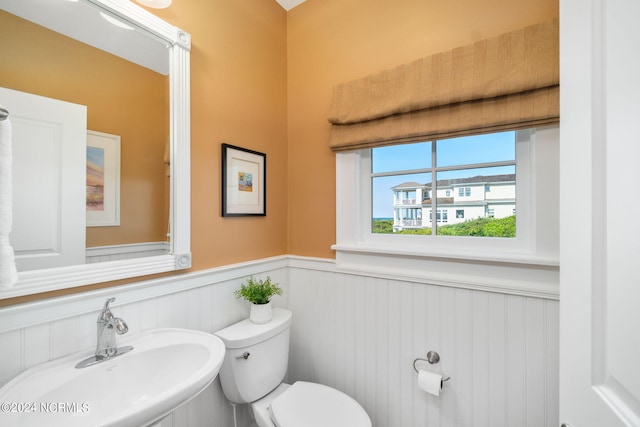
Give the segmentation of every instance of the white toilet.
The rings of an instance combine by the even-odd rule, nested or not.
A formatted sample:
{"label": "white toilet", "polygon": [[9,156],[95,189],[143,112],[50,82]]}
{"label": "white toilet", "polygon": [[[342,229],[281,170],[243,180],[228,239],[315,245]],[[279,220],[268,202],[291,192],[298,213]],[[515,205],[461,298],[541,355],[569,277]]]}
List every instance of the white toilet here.
{"label": "white toilet", "polygon": [[264,324],[256,324],[247,319],[214,333],[225,342],[226,350],[224,362],[219,374],[224,395],[232,402],[250,404],[259,427],[371,427],[372,423],[363,408],[351,397],[333,388],[315,383],[299,381],[291,385],[282,383],[287,369],[288,361],[290,328],[292,312],[274,307],[272,320]]}

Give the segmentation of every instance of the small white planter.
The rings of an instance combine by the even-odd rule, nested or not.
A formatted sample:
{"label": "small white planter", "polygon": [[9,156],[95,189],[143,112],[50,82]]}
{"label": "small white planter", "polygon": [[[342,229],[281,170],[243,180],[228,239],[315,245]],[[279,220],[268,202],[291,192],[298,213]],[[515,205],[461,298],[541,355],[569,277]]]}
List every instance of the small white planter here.
{"label": "small white planter", "polygon": [[268,323],[272,318],[272,309],[271,302],[264,304],[251,304],[250,315],[250,319],[253,323],[260,324]]}

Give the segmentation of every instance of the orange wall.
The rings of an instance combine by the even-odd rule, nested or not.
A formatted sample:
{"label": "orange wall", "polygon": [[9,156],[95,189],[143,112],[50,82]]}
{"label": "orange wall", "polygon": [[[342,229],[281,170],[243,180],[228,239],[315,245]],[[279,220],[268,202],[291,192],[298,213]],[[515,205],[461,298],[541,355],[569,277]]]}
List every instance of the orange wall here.
{"label": "orange wall", "polygon": [[168,81],[166,77],[43,28],[0,10],[0,26],[3,38],[0,47],[0,86],[62,100],[87,106],[87,129],[121,135],[121,225],[114,227],[87,227],[87,247],[166,240],[168,217],[168,181],[164,172],[163,157],[168,130]]}
{"label": "orange wall", "polygon": [[355,79],[436,53],[503,33],[558,16],[558,0],[459,0],[453,1],[431,0],[308,0],[287,13],[288,70],[289,216],[289,253],[308,256],[334,257],[330,247],[335,241],[335,155],[328,149],[329,129],[327,119],[334,85]]}
{"label": "orange wall", "polygon": [[[558,15],[558,0],[464,0],[452,1],[430,0],[308,0],[287,13],[273,0],[175,0],[170,8],[151,12],[192,34],[191,69],[192,241],[193,271],[283,254],[325,257],[334,257],[330,247],[335,241],[335,155],[328,149],[329,127],[326,119],[330,105],[333,85],[405,63],[427,55],[526,26]],[[221,218],[221,147],[223,142],[267,153],[267,217]]]}
{"label": "orange wall", "polygon": [[[286,12],[273,0],[188,0],[175,0],[169,9],[148,10],[192,35],[191,62],[191,246],[193,257],[192,271],[289,253],[287,249],[287,205],[288,199],[287,176],[288,155],[287,148],[287,119]],[[242,217],[222,218],[221,213],[221,143],[226,143],[265,153],[267,157],[267,215],[263,217]],[[2,300],[0,306],[14,304],[132,282],[144,279],[138,278]],[[0,23],[4,35],[5,29]]]}
{"label": "orange wall", "polygon": [[[192,186],[191,243],[193,258],[193,269],[201,269],[278,255],[287,254],[287,201],[286,32],[286,13],[274,0],[193,0],[189,1],[175,0],[169,9],[151,11],[192,35],[191,66],[191,182]],[[266,217],[221,217],[221,146],[222,142],[266,153],[267,164]]]}

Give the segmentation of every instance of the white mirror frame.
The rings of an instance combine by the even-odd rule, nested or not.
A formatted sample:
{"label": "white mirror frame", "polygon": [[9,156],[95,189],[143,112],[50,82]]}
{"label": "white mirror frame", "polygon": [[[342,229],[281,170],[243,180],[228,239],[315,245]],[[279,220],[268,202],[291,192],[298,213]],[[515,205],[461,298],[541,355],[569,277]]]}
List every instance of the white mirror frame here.
{"label": "white mirror frame", "polygon": [[170,254],[126,260],[104,262],[21,272],[18,273],[18,281],[11,289],[0,289],[0,299],[15,297],[152,274],[191,268],[190,237],[190,53],[191,39],[189,34],[170,24],[127,0],[85,0],[127,22],[131,23],[167,43],[170,57],[169,74],[170,96],[170,220],[172,233],[170,241]]}

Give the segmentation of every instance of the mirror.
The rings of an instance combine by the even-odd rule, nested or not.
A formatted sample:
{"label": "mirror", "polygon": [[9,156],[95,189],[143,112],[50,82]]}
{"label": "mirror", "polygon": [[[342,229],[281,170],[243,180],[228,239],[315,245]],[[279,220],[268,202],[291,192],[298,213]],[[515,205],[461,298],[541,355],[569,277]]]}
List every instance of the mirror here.
{"label": "mirror", "polygon": [[[0,0],[0,9],[107,52],[167,77],[160,83],[168,94],[159,115],[164,117],[154,118],[168,134],[169,176],[166,180],[169,194],[168,208],[162,207],[165,233],[169,222],[169,254],[80,265],[20,271],[18,281],[11,289],[0,289],[0,299],[54,290],[187,268],[191,266],[190,242],[189,133],[189,61],[190,35],[184,32],[127,0],[7,0]],[[105,19],[104,15],[129,28],[124,30]],[[161,148],[164,156],[165,143]]]}

